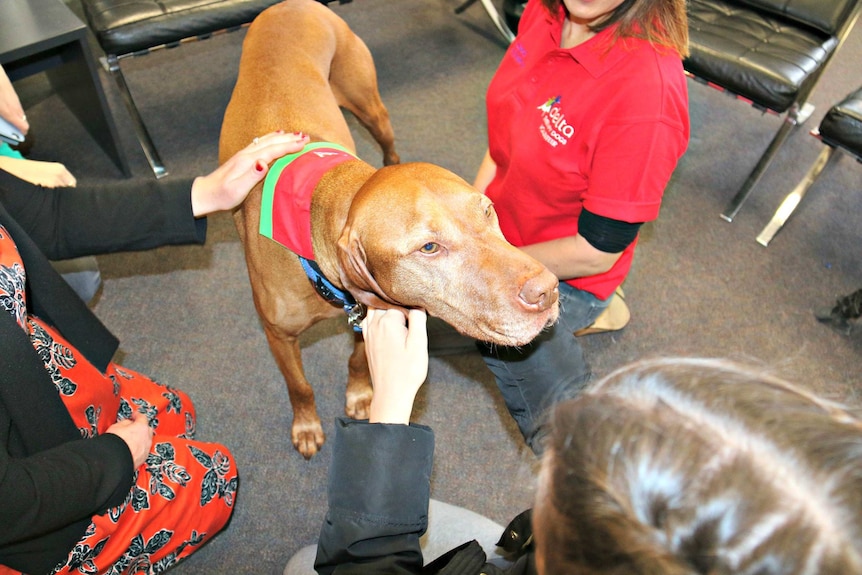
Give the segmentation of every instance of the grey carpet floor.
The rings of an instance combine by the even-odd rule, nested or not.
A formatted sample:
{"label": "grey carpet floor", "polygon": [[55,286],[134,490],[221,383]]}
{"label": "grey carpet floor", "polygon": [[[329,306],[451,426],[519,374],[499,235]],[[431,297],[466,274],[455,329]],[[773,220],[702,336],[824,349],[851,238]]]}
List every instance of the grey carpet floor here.
{"label": "grey carpet floor", "polygon": [[[822,177],[791,221],[767,249],[755,243],[756,235],[820,151],[821,144],[805,132],[819,122],[828,107],[861,83],[862,28],[856,29],[814,93],[815,114],[785,147],[733,224],[718,217],[782,121],[690,80],[691,144],[666,192],[660,219],[645,226],[633,270],[624,286],[633,320],[623,331],[583,338],[597,377],[638,358],[674,355],[728,357],[761,365],[833,399],[858,405],[862,329],[845,338],[814,321],[812,310],[862,286],[860,223],[862,208],[862,166],[846,157]],[[307,462],[289,444],[291,410],[284,384],[269,351],[253,306],[241,249],[229,216],[212,216],[207,244],[99,257],[105,285],[94,311],[122,341],[120,362],[189,392],[198,407],[200,439],[220,441],[232,449],[241,470],[241,487],[232,523],[212,543],[175,569],[175,574],[278,574],[294,551],[315,541],[324,510],[329,448]],[[390,111],[402,159],[435,162],[471,181],[485,150],[484,91],[505,48],[479,4],[456,16],[454,0],[358,0],[344,5],[331,5],[365,40],[376,59],[381,93]],[[480,358],[474,354],[431,359],[428,381],[419,397],[416,421],[434,426],[438,440],[432,489],[435,498],[469,507],[502,523],[530,504],[534,465]],[[200,174],[216,167],[218,132],[235,78],[244,30],[122,62],[127,80],[172,176]],[[36,138],[32,157],[64,162],[83,182],[119,179],[120,173],[38,75],[18,83]],[[327,433],[342,409],[351,335],[341,320],[320,323],[302,337],[303,358]],[[103,74],[103,82],[137,180],[151,177],[115,88]],[[351,120],[361,157],[380,166],[380,156],[370,138]]]}

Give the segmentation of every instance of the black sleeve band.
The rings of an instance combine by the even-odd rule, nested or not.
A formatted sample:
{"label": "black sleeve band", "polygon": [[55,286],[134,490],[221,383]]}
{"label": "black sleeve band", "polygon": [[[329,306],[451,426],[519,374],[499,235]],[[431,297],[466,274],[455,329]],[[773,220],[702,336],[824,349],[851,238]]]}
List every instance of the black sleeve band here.
{"label": "black sleeve band", "polygon": [[578,232],[590,245],[600,251],[608,253],[620,253],[635,240],[642,223],[631,223],[613,219],[591,213],[587,209],[582,209],[578,223]]}

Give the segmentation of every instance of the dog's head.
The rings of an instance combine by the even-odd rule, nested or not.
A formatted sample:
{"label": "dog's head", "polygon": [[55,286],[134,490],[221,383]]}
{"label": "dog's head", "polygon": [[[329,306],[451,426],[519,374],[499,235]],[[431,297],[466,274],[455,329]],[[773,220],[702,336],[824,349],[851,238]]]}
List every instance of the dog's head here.
{"label": "dog's head", "polygon": [[540,263],[506,241],[501,232],[491,201],[460,178],[445,169],[427,163],[410,163],[381,168],[365,183],[355,197],[338,244],[340,279],[344,287],[360,302],[378,308],[423,308],[431,315],[441,318],[466,336],[502,345],[518,346],[528,343],[545,327],[557,320],[559,310],[557,278]]}

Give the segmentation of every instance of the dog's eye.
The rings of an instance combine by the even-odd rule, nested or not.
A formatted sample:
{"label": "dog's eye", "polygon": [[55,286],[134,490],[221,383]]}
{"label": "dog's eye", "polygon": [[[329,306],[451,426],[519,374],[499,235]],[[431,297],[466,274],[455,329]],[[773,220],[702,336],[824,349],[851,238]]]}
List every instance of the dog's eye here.
{"label": "dog's eye", "polygon": [[423,245],[419,250],[422,254],[432,254],[437,252],[440,248],[439,244],[432,242],[430,242]]}
{"label": "dog's eye", "polygon": [[493,204],[488,204],[485,208],[485,214],[486,218],[491,219],[493,218],[495,213],[493,208]]}

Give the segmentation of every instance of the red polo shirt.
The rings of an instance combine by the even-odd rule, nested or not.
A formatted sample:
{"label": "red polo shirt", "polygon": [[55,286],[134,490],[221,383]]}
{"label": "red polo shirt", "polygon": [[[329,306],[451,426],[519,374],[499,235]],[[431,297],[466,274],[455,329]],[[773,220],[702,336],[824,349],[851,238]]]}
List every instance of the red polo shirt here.
{"label": "red polo shirt", "polygon": [[[539,1],[530,0],[520,21],[518,36],[510,46],[487,91],[489,149],[498,171],[485,192],[493,200],[504,236],[517,247],[577,234],[580,209],[610,218],[635,223],[657,218],[663,191],[688,143],[689,131],[687,87],[680,56],[670,49],[658,49],[645,40],[629,38],[611,44],[613,26],[572,49],[561,49],[562,10],[557,18],[551,17]],[[626,249],[612,268],[603,274],[566,280],[573,286],[606,300],[625,278],[630,268],[636,240]]]}

